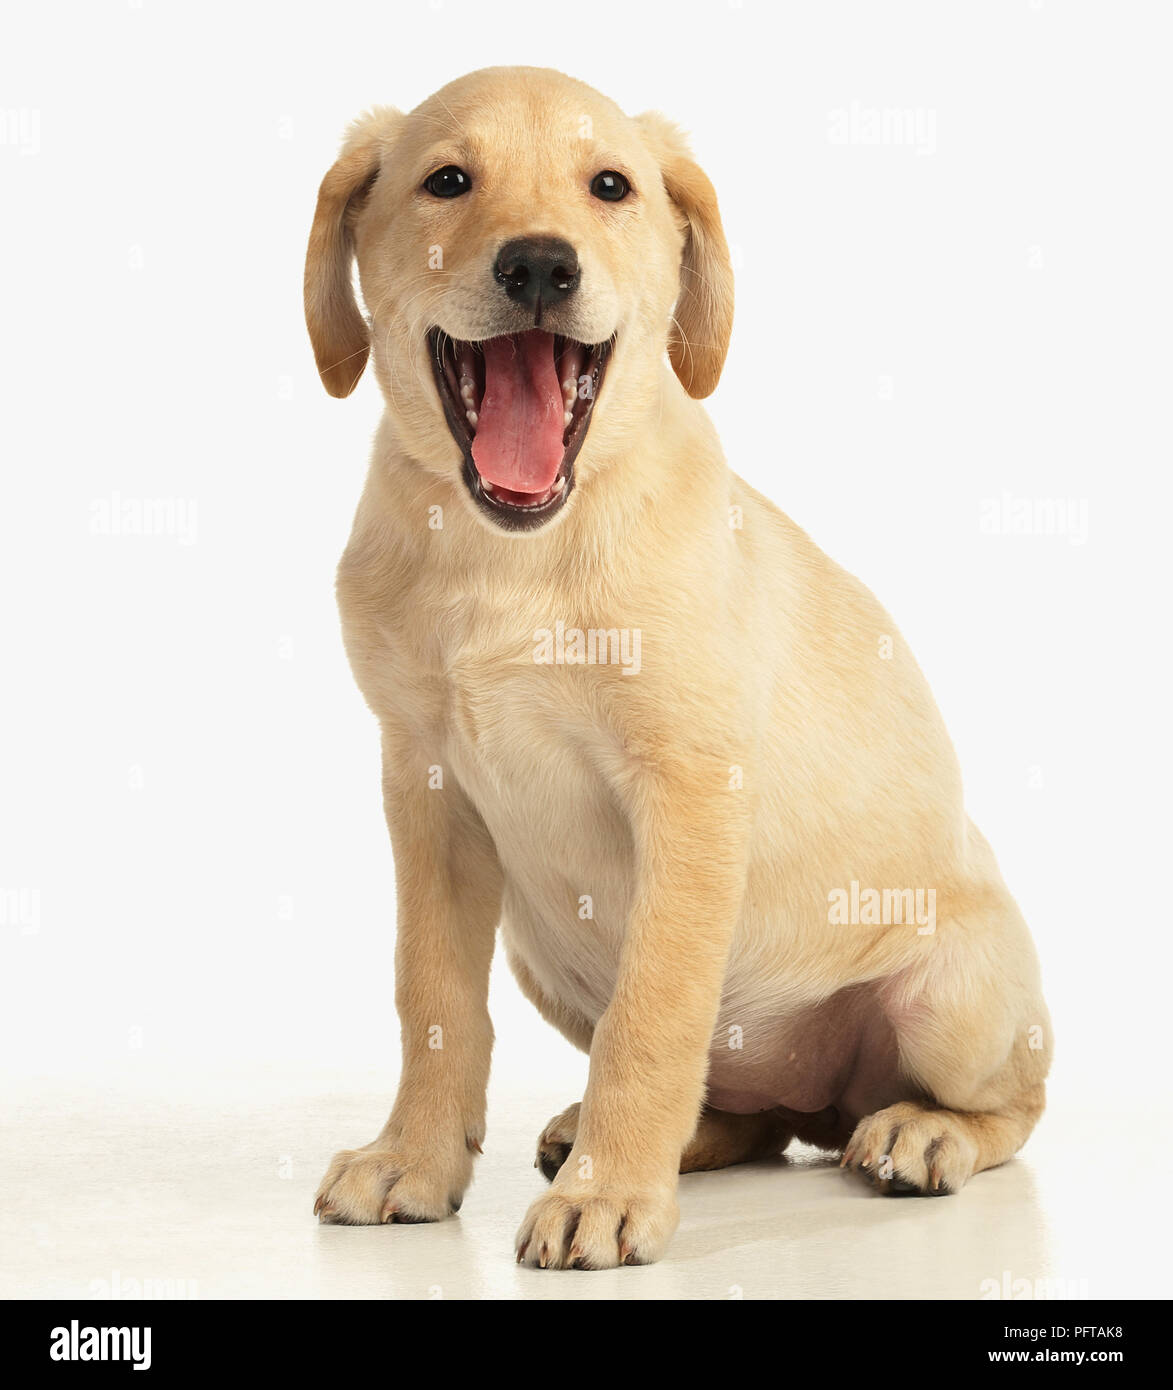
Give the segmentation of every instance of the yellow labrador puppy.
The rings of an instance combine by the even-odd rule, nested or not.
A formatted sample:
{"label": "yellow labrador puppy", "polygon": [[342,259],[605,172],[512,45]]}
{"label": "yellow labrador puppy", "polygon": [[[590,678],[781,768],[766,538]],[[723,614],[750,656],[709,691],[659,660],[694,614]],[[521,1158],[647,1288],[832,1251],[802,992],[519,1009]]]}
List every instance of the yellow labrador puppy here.
{"label": "yellow labrador puppy", "polygon": [[[538,1266],[598,1268],[657,1260],[677,1225],[677,1173],[778,1154],[794,1136],[835,1151],[886,1190],[946,1194],[1018,1150],[1042,1112],[1051,1041],[1033,945],[986,842],[965,815],[957,760],[923,677],[885,611],[778,510],[731,472],[702,406],[721,374],[734,311],[731,267],[713,190],[676,128],[657,114],[631,118],[587,86],[550,70],[509,67],[464,76],[408,114],[381,108],[358,120],[321,186],[305,269],[306,317],[321,377],[331,395],[347,396],[370,359],[387,405],[337,587],[355,678],[382,727],[384,797],[399,883],[396,992],[404,1052],[399,1092],[387,1124],[371,1145],[336,1155],[316,1197],[321,1220],[349,1224],[440,1220],[458,1208],[482,1145],[492,1030],[485,999],[497,927],[520,986],[547,1020],[591,1056],[587,1092],[541,1135],[538,1159],[553,1183],[523,1217],[517,1258]],[[356,259],[367,317],[357,307],[350,274]]]}

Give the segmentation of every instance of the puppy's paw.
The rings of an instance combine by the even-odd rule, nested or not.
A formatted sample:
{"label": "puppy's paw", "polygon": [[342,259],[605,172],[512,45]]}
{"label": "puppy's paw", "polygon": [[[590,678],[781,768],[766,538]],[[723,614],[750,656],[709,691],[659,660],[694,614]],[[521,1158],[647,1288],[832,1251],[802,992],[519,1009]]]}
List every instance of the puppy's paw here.
{"label": "puppy's paw", "polygon": [[343,1151],[335,1155],[315,1197],[314,1212],[322,1223],[352,1225],[431,1222],[441,1220],[459,1210],[464,1191],[471,1177],[471,1157],[446,1162],[436,1157],[410,1158],[404,1153],[370,1146],[364,1149]]}
{"label": "puppy's paw", "polygon": [[576,1102],[550,1121],[539,1137],[535,1165],[552,1182],[568,1157],[577,1135],[580,1104]]}
{"label": "puppy's paw", "polygon": [[652,1263],[661,1257],[678,1222],[678,1209],[673,1192],[650,1188],[635,1192],[624,1192],[574,1180],[572,1184],[586,1188],[582,1193],[569,1190],[571,1184],[555,1186],[531,1205],[516,1238],[517,1261],[534,1268],[593,1270]]}
{"label": "puppy's paw", "polygon": [[958,1192],[975,1170],[977,1147],[968,1133],[962,1116],[912,1103],[901,1103],[872,1114],[857,1125],[840,1164],[870,1176],[879,1190],[899,1195],[911,1194],[941,1196]]}

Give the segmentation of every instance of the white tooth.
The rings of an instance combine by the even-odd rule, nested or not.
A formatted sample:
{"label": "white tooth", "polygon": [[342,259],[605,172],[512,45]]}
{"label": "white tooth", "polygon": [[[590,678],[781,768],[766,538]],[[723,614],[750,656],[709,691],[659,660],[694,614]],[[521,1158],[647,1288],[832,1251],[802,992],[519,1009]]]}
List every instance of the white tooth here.
{"label": "white tooth", "polygon": [[552,487],[552,492],[555,494],[561,492],[565,485],[565,476],[559,475],[556,479]]}
{"label": "white tooth", "polygon": [[466,413],[466,419],[469,424],[475,428],[478,422],[478,416],[476,412],[472,410],[468,410]]}
{"label": "white tooth", "polygon": [[481,485],[483,490],[490,495],[495,495],[493,485],[482,479]]}
{"label": "white tooth", "polygon": [[473,403],[474,395],[473,385],[469,382],[464,382],[460,388],[460,393],[463,400],[471,407]]}
{"label": "white tooth", "polygon": [[567,384],[577,395],[578,381],[584,369],[585,350],[581,344],[576,343],[567,346],[559,362],[559,373],[565,390]]}
{"label": "white tooth", "polygon": [[571,424],[573,419],[573,415],[571,411],[568,410],[564,412],[564,426],[568,428]]}
{"label": "white tooth", "polygon": [[564,393],[572,395],[576,393],[576,381],[569,377],[562,382],[562,389]]}

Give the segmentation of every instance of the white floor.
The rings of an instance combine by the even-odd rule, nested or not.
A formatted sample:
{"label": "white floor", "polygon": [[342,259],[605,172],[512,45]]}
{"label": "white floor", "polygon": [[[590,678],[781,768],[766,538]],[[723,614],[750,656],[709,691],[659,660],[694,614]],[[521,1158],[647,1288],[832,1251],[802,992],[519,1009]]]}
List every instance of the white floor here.
{"label": "white floor", "polygon": [[311,1214],[312,1194],[331,1151],[373,1138],[387,1109],[387,1095],[318,1084],[304,1092],[261,1076],[235,1077],[216,1100],[70,1091],[47,1085],[6,1109],[0,1152],[0,1297],[130,1297],[149,1280],[173,1295],[206,1298],[970,1298],[1011,1291],[1082,1296],[1168,1297],[1172,1288],[1164,1238],[1153,1215],[1168,1185],[1169,1124],[1154,1127],[1151,1117],[1054,1106],[1018,1161],[978,1177],[957,1197],[932,1200],[882,1198],[809,1151],[791,1159],[684,1177],[681,1187],[682,1221],[667,1258],[656,1266],[604,1272],[544,1272],[519,1268],[512,1259],[512,1235],[527,1204],[545,1185],[532,1164],[535,1135],[571,1094],[493,1089],[487,1150],[459,1217],[435,1226],[348,1228],[318,1226]]}

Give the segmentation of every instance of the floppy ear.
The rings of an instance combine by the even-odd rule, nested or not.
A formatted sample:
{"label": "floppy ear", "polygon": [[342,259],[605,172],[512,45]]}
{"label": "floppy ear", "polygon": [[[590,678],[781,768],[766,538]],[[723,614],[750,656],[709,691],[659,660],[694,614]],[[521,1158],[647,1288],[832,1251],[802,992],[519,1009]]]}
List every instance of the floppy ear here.
{"label": "floppy ear", "polygon": [[304,304],[307,325],[322,383],[333,397],[349,396],[361,376],[369,354],[368,326],[357,306],[352,282],[353,224],[374,181],[389,140],[404,117],[392,108],[379,108],[358,119],[349,130],[340,155],[321,183],[307,251],[304,279]]}
{"label": "floppy ear", "polygon": [[684,223],[685,241],[682,257],[679,291],[669,335],[668,352],[673,369],[690,396],[698,399],[708,396],[715,389],[723,368],[732,327],[734,296],[732,267],[713,186],[692,157],[686,140],[679,128],[655,111],[637,117],[645,141],[660,165],[665,189]]}

